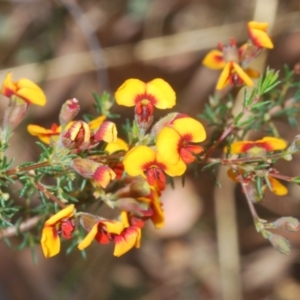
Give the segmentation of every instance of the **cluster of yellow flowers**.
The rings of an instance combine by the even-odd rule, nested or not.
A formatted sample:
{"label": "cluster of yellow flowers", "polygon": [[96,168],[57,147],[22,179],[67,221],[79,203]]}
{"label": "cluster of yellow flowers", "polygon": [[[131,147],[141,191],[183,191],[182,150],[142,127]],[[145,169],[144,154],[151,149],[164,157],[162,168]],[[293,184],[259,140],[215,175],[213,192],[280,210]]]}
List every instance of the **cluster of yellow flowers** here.
{"label": "cluster of yellow flowers", "polygon": [[[45,257],[51,257],[60,252],[60,236],[66,239],[73,238],[73,233],[79,224],[88,232],[83,239],[78,241],[78,249],[82,250],[89,246],[94,240],[101,244],[113,242],[115,246],[114,255],[119,256],[125,253],[133,247],[140,247],[141,229],[147,220],[151,220],[156,228],[161,228],[164,224],[164,214],[160,197],[166,185],[166,176],[174,177],[184,175],[188,165],[194,162],[204,150],[199,144],[206,139],[206,131],[199,121],[184,114],[174,112],[167,115],[153,125],[150,131],[146,134],[153,121],[154,109],[171,109],[176,103],[176,94],[170,85],[162,79],[158,78],[146,83],[136,79],[127,79],[114,94],[117,104],[134,108],[134,117],[141,138],[129,145],[117,136],[117,126],[112,122],[106,120],[106,116],[99,116],[88,123],[81,120],[73,120],[79,110],[78,99],[70,99],[63,104],[59,117],[59,124],[53,124],[50,129],[32,124],[27,127],[29,133],[54,148],[58,152],[64,149],[65,153],[76,154],[65,167],[90,180],[95,189],[95,197],[100,196],[111,208],[120,208],[120,217],[116,220],[109,220],[96,215],[76,210],[74,204],[67,205],[61,203],[62,209],[47,220],[43,225],[41,244]],[[220,50],[212,50],[204,59],[203,64],[213,69],[223,69],[216,88],[221,89],[229,84],[236,85],[244,83],[249,86],[254,85],[250,77],[257,77],[259,73],[246,67],[252,59],[256,57],[262,48],[272,48],[273,44],[266,32],[268,25],[265,23],[249,22],[248,29],[250,40],[238,49],[233,39],[229,46],[218,45]],[[16,82],[12,81],[12,73],[7,74],[0,92],[10,98],[10,104],[5,116],[3,126],[12,130],[18,125],[23,118],[30,104],[45,106],[46,98],[42,90],[34,83],[27,79],[21,79]],[[250,156],[263,155],[267,152],[281,150],[287,146],[284,140],[267,137],[255,142],[247,141],[231,143],[230,149],[224,149],[232,155],[243,155]],[[270,174],[268,178],[274,193],[282,195],[287,193],[286,188]],[[102,193],[115,179],[123,182],[123,187],[114,193]],[[228,172],[229,177],[239,182],[243,171],[232,167]],[[89,153],[99,145],[104,149],[103,154],[95,155]],[[249,172],[246,179],[251,183],[253,173]]]}

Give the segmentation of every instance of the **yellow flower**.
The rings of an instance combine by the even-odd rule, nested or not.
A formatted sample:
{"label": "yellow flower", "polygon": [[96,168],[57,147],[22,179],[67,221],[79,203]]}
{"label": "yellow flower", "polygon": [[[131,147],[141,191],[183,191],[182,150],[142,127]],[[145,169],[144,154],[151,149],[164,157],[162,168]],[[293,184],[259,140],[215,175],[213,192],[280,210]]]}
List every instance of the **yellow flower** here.
{"label": "yellow flower", "polygon": [[33,104],[41,106],[44,106],[46,103],[46,97],[44,93],[39,86],[38,86],[30,80],[25,78],[22,78],[15,82],[12,79],[12,74],[10,71],[6,76],[2,85],[1,92],[1,93],[9,98],[13,96],[15,96],[21,99],[27,103],[29,104]]}
{"label": "yellow flower", "polygon": [[145,83],[137,79],[130,79],[126,80],[120,88],[116,91],[115,95],[116,101],[119,105],[129,106],[135,106],[135,119],[137,124],[139,128],[143,130],[147,130],[153,121],[153,117],[154,107],[161,109],[165,109],[170,108],[174,106],[176,101],[176,96],[174,91],[170,85],[162,79],[158,78],[146,83]]}
{"label": "yellow flower", "polygon": [[71,238],[71,234],[74,229],[75,225],[73,223],[71,219],[74,214],[75,209],[74,205],[69,205],[54,215],[45,222],[42,232],[41,243],[42,249],[45,257],[48,258],[53,256],[59,253],[60,249],[60,242],[59,233],[61,232],[62,236],[67,239]]}
{"label": "yellow flower", "polygon": [[155,187],[159,190],[163,190],[165,187],[166,178],[165,177],[164,172],[170,176],[180,176],[186,171],[186,166],[184,162],[180,160],[175,164],[170,164],[165,162],[156,151],[149,147],[141,145],[134,148],[127,153],[123,161],[124,167],[126,172],[131,176],[138,176],[140,175],[147,179],[147,180],[150,185]]}
{"label": "yellow flower", "polygon": [[156,142],[157,151],[165,163],[176,164],[181,160],[184,164],[188,164],[194,161],[195,159],[194,155],[202,152],[203,148],[193,143],[203,142],[206,138],[206,133],[204,128],[202,124],[198,121],[194,119],[182,114],[178,114],[172,121],[166,124],[161,130],[158,134]]}
{"label": "yellow flower", "polygon": [[59,136],[61,132],[61,126],[57,126],[57,124],[53,123],[50,129],[47,129],[38,125],[30,124],[27,127],[27,131],[33,136],[37,136],[40,140],[46,144],[50,144],[51,139],[58,139]]}
{"label": "yellow flower", "polygon": [[138,79],[129,79],[124,82],[121,87],[117,90],[115,94],[116,102],[120,105],[128,106],[128,107],[137,105],[140,103],[145,106],[148,103],[160,109],[164,109],[173,107],[175,105],[176,97],[175,93],[171,86],[165,81],[162,79],[158,78],[146,83],[143,82]]}
{"label": "yellow flower", "polygon": [[[287,147],[287,143],[283,140],[275,137],[263,137],[265,138],[255,141],[243,141],[233,142],[230,146],[230,154],[241,154],[246,153],[247,155],[252,157],[257,156],[261,156],[265,154],[266,152],[282,150],[286,148]],[[228,147],[225,147],[224,151],[227,152]]]}

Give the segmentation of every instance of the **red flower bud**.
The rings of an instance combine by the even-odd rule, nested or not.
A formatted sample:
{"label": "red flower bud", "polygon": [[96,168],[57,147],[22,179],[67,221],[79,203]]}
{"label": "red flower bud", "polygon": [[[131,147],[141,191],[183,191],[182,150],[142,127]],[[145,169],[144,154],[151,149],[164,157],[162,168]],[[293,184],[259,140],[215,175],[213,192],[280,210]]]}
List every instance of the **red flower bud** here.
{"label": "red flower bud", "polygon": [[77,99],[75,98],[73,98],[68,100],[62,105],[59,117],[60,124],[63,126],[67,125],[69,122],[73,120],[73,119],[78,113],[80,109],[79,103]]}
{"label": "red flower bud", "polygon": [[77,121],[72,124],[72,125],[67,131],[63,133],[62,138],[62,143],[66,148],[77,149],[86,149],[89,147],[90,143],[90,129],[87,123],[86,123],[82,121]]}

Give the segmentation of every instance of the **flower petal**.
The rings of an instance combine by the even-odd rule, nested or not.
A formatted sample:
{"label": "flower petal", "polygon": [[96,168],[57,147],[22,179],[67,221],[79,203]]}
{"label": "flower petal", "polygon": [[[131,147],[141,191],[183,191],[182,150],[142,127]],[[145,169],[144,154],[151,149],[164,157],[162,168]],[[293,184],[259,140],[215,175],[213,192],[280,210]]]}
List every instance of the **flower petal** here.
{"label": "flower petal", "polygon": [[176,103],[176,96],[175,92],[169,84],[165,81],[162,79],[158,78],[151,81],[146,84],[146,93],[149,94],[155,98],[155,103],[153,103],[154,106],[160,109],[172,108]]}
{"label": "flower petal", "polygon": [[105,115],[102,116],[101,114],[100,116],[90,121],[88,124],[91,130],[95,130],[96,129],[105,121],[106,117]]}
{"label": "flower petal", "polygon": [[258,145],[262,145],[268,151],[273,151],[282,150],[286,148],[287,146],[287,142],[282,139],[274,137],[264,137],[263,139],[256,141],[257,146]]}
{"label": "flower petal", "polygon": [[98,223],[95,223],[92,228],[85,237],[78,245],[78,249],[81,250],[85,249],[87,247],[91,244],[95,237],[98,232]]}
{"label": "flower petal", "polygon": [[123,161],[124,167],[126,172],[131,176],[136,176],[141,175],[145,177],[144,172],[144,165],[148,163],[155,162],[156,154],[156,153],[153,149],[146,146],[141,145],[134,148],[127,153]]}
{"label": "flower petal", "polygon": [[12,77],[12,73],[10,72],[8,72],[3,82],[1,89],[1,93],[9,98],[15,93],[17,89],[17,85],[13,82]]}
{"label": "flower petal", "polygon": [[262,31],[266,31],[269,26],[269,24],[265,22],[250,21],[249,23],[248,21],[248,28],[262,30]]}
{"label": "flower petal", "polygon": [[98,167],[92,177],[96,180],[96,181],[102,188],[106,188],[108,184],[109,184],[111,180],[115,179],[116,175],[114,171],[108,167],[104,165]]}
{"label": "flower petal", "polygon": [[16,82],[18,90],[16,91],[16,95],[21,98],[30,103],[33,104],[41,106],[45,106],[46,102],[46,97],[44,93],[38,85],[27,79],[23,78],[22,78]]}
{"label": "flower petal", "polygon": [[139,248],[140,246],[141,234],[141,230],[139,227],[135,227],[131,226],[124,229],[121,235],[114,236],[115,247],[114,252],[114,256],[118,257],[124,254],[134,247]]}
{"label": "flower petal", "polygon": [[206,132],[202,124],[198,121],[192,118],[188,117],[184,117],[176,119],[173,122],[173,126],[178,133],[184,138],[185,136],[189,137],[188,141],[191,142],[196,143],[204,141],[206,138]]}
{"label": "flower petal", "polygon": [[159,229],[163,227],[164,225],[165,218],[161,203],[158,195],[156,191],[154,190],[153,189],[152,195],[152,199],[151,206],[153,210],[153,214],[151,217],[151,219],[156,229]]}
{"label": "flower petal", "polygon": [[258,72],[258,71],[251,68],[247,68],[244,70],[247,75],[252,78],[259,78],[260,76],[260,72]]}
{"label": "flower petal", "polygon": [[252,41],[255,46],[260,47],[271,49],[274,48],[272,41],[268,35],[265,31],[260,29],[256,29],[248,27],[248,29],[249,35]]}
{"label": "flower petal", "polygon": [[271,190],[275,195],[282,196],[286,195],[288,192],[287,188],[276,179],[270,176],[268,176],[268,179],[272,187],[272,190]]}
{"label": "flower petal", "polygon": [[179,161],[175,164],[171,164],[165,163],[163,159],[161,158],[159,154],[157,156],[157,162],[164,166],[163,170],[166,173],[170,176],[172,177],[177,176],[181,176],[186,170],[186,165],[180,157]]}
{"label": "flower petal", "polygon": [[146,85],[145,83],[138,79],[128,79],[119,87],[115,94],[115,97],[116,101],[119,105],[123,105],[128,107],[133,106],[136,104],[136,99],[138,95],[141,95],[145,93],[146,89]]}
{"label": "flower petal", "polygon": [[41,244],[44,255],[47,258],[51,257],[59,253],[60,249],[60,239],[57,232],[55,228],[51,226],[45,226],[42,231]]}
{"label": "flower petal", "polygon": [[216,87],[217,90],[220,90],[224,88],[228,83],[228,81],[230,73],[231,68],[231,64],[230,62],[226,64],[218,80]]}
{"label": "flower petal", "polygon": [[221,51],[217,50],[212,50],[206,55],[202,62],[203,65],[211,69],[218,70],[224,68],[226,63],[223,57],[223,53]]}
{"label": "flower petal", "polygon": [[237,63],[233,63],[233,67],[236,72],[242,80],[247,86],[253,86],[253,82],[249,76],[247,74]]}
{"label": "flower petal", "polygon": [[115,153],[113,152],[124,150],[124,151],[128,151],[128,144],[127,146],[126,142],[119,138],[117,138],[116,141],[108,143],[106,147],[105,146],[105,151],[106,151],[110,154]]}
{"label": "flower petal", "polygon": [[94,136],[94,138],[98,141],[104,141],[108,143],[113,142],[117,139],[117,129],[115,123],[114,123],[110,121],[106,121],[102,123],[102,124],[95,133]]}
{"label": "flower petal", "polygon": [[156,142],[157,151],[161,157],[163,161],[170,164],[175,164],[179,162],[180,156],[178,149],[178,146],[180,142],[181,138],[180,134],[173,128],[171,127],[164,127],[158,134]]}
{"label": "flower petal", "polygon": [[104,220],[100,222],[106,227],[106,231],[112,234],[121,234],[122,230],[123,232],[124,227],[123,223],[119,221],[113,220]]}
{"label": "flower petal", "polygon": [[53,226],[54,225],[61,220],[65,218],[67,219],[68,218],[72,217],[74,214],[75,208],[74,204],[70,204],[72,205],[69,205],[48,219],[45,223],[45,227],[49,226]]}

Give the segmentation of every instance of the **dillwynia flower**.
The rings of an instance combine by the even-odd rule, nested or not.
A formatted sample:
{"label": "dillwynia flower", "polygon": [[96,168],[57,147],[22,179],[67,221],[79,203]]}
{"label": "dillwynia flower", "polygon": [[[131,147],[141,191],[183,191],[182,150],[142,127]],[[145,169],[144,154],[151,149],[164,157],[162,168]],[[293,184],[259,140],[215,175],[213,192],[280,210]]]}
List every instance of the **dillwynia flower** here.
{"label": "dillwynia flower", "polygon": [[248,86],[252,86],[254,82],[250,79],[259,77],[259,72],[247,67],[250,62],[260,54],[262,48],[273,48],[273,44],[270,38],[266,32],[268,25],[267,23],[261,23],[252,21],[248,23],[249,41],[245,44],[238,48],[234,39],[232,39],[229,45],[225,46],[221,44],[217,45],[219,49],[210,51],[204,58],[203,63],[206,67],[216,70],[222,70],[221,74],[217,83],[216,89],[221,90],[229,84],[232,85],[240,85],[244,83]]}
{"label": "dillwynia flower", "polygon": [[287,147],[287,143],[283,140],[279,138],[273,137],[265,137],[261,139],[256,141],[242,141],[234,142],[230,145],[230,149],[226,147],[224,150],[226,153],[229,149],[230,154],[245,154],[249,157],[262,156],[266,154],[268,152],[282,150],[286,148]]}
{"label": "dillwynia flower", "polygon": [[74,205],[69,205],[48,219],[45,223],[42,231],[41,244],[44,255],[47,258],[51,257],[59,253],[60,249],[60,241],[59,234],[61,234],[64,238],[68,239],[72,237],[72,233],[75,227],[72,218],[75,212],[75,208]]}
{"label": "dillwynia flower", "polygon": [[[273,193],[278,196],[283,196],[287,194],[288,192],[287,188],[279,181],[273,177],[272,178],[272,173],[270,173],[263,178],[262,179],[262,185],[261,187],[263,192],[267,187],[272,193]],[[253,192],[252,193],[252,198],[257,201],[261,201],[260,197],[256,190],[255,175],[255,174],[251,173],[251,172],[247,174],[247,177],[243,179],[243,183],[244,181],[248,186],[248,190]],[[241,182],[240,177],[244,175],[246,173],[241,169],[234,170],[233,168],[229,169],[227,173],[229,178],[237,182]]]}
{"label": "dillwynia flower", "polygon": [[[49,129],[38,125],[33,124],[29,124],[27,127],[27,131],[33,136],[37,136],[40,140],[46,144],[50,144],[51,140],[57,141],[61,133],[62,127],[63,126],[59,126],[55,123],[53,123],[51,127]],[[90,129],[90,131],[92,131],[99,128],[106,118],[106,116],[99,116],[88,123],[88,125]],[[67,130],[72,126],[75,121],[70,121],[66,126],[66,130]]]}
{"label": "dillwynia flower", "polygon": [[39,86],[38,86],[30,80],[25,78],[22,78],[15,82],[12,79],[12,74],[10,71],[6,76],[2,85],[1,92],[1,93],[9,98],[16,97],[23,100],[24,101],[28,104],[33,104],[41,106],[44,106],[46,103],[46,98],[44,93]]}
{"label": "dillwynia flower", "polygon": [[180,176],[186,171],[186,166],[184,162],[180,160],[175,164],[170,164],[166,163],[156,151],[148,146],[140,145],[130,150],[126,155],[123,161],[124,167],[128,175],[133,176],[138,176],[140,175],[147,179],[148,183],[159,190],[163,190],[165,188],[166,178],[164,172],[170,176]]}
{"label": "dillwynia flower", "polygon": [[24,118],[26,114],[28,108],[30,104],[33,104],[43,106],[46,104],[46,99],[45,95],[41,89],[37,85],[31,81],[27,79],[23,78],[15,82],[12,79],[12,74],[10,71],[6,76],[2,85],[1,89],[1,93],[11,99],[8,106],[5,110],[3,121],[3,128],[9,128],[12,130],[17,127]]}
{"label": "dillwynia flower", "polygon": [[206,138],[206,133],[204,128],[202,124],[198,121],[183,114],[178,114],[174,119],[166,124],[160,131],[157,136],[156,144],[157,150],[164,162],[171,164],[176,164],[180,161],[186,164],[192,163],[195,159],[194,155],[201,153],[204,149],[202,147],[195,144],[204,141]]}
{"label": "dillwynia flower", "polygon": [[[225,147],[224,151],[232,154],[245,155],[248,157],[253,157],[264,156],[268,152],[283,150],[287,147],[287,143],[283,140],[279,138],[271,137],[265,137],[261,139],[256,141],[243,141],[233,142],[230,146],[230,148]],[[268,172],[262,179],[262,186],[263,190],[268,187],[273,193],[277,195],[282,196],[287,194],[287,188],[276,179],[272,176],[272,172]],[[236,170],[230,169],[229,168],[228,175],[232,180],[239,181],[239,174],[243,176],[244,171],[240,169]],[[246,181],[251,182],[253,176],[254,180],[256,176],[252,171],[247,176]],[[255,182],[252,183],[255,184]]]}
{"label": "dillwynia flower", "polygon": [[129,79],[124,82],[120,88],[116,91],[115,96],[116,102],[120,105],[129,106],[127,107],[135,106],[135,118],[137,123],[139,127],[145,130],[150,126],[153,120],[153,115],[154,107],[159,109],[163,109],[172,108],[175,104],[176,100],[176,96],[174,91],[170,85],[162,79],[158,78],[146,83],[145,83],[137,79]]}
{"label": "dillwynia flower", "polygon": [[130,250],[134,246],[138,248],[140,245],[141,232],[140,228],[136,227],[125,227],[122,221],[111,220],[107,220],[103,218],[82,212],[79,216],[80,223],[83,227],[88,233],[84,239],[79,243],[78,248],[80,250],[82,250],[89,246],[92,242],[94,240],[101,244],[106,244],[112,241],[115,243],[114,256],[120,256]]}

